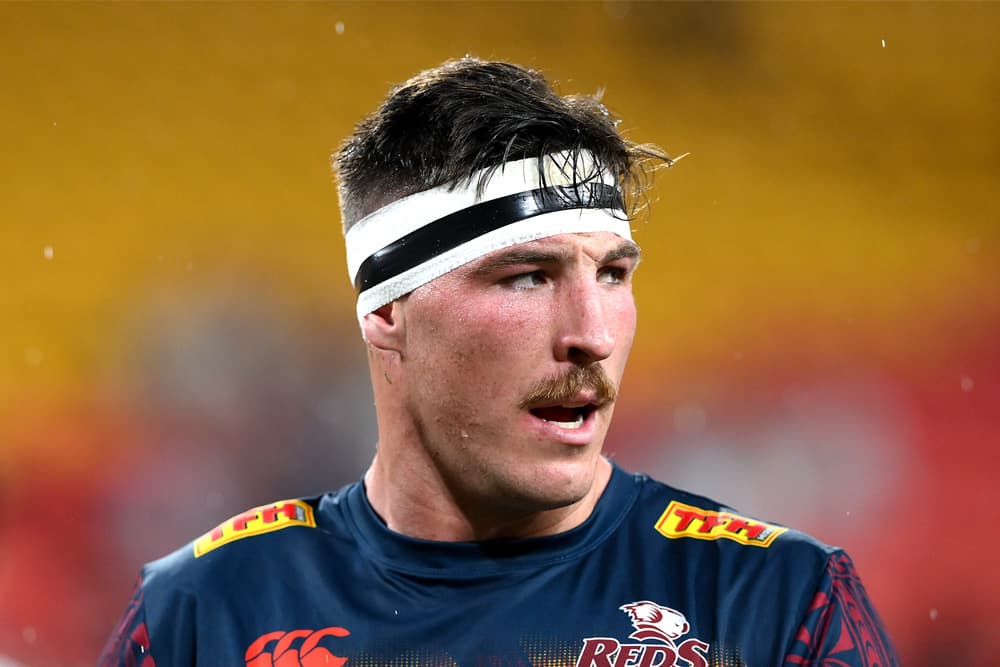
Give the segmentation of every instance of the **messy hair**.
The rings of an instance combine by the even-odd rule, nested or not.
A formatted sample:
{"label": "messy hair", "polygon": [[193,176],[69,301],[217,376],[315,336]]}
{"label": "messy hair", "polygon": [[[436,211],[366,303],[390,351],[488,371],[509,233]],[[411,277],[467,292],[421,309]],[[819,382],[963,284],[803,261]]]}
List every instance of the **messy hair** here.
{"label": "messy hair", "polygon": [[[629,143],[619,133],[616,120],[597,97],[584,95],[559,96],[539,72],[508,63],[465,59],[449,61],[423,72],[394,88],[380,107],[359,123],[334,156],[344,232],[364,216],[400,198],[441,185],[468,183],[477,172],[484,172],[477,186],[482,188],[491,171],[508,161],[546,156],[561,151],[577,157],[581,151],[590,151],[594,161],[569,158],[576,180],[586,182],[610,173],[624,194],[627,214],[635,214],[654,168],[674,162],[670,156],[656,146]],[[545,176],[540,158],[538,171],[544,185]],[[575,172],[584,163],[586,173]]]}

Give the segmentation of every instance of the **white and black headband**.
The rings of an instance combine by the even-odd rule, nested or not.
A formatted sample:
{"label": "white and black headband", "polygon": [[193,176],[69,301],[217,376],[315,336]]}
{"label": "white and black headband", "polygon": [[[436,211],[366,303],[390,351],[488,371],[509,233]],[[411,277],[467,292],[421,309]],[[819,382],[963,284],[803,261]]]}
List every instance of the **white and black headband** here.
{"label": "white and black headband", "polygon": [[368,313],[473,260],[503,248],[564,233],[609,231],[631,241],[631,234],[622,196],[613,174],[599,168],[589,151],[554,153],[543,157],[542,170],[536,158],[507,162],[494,169],[476,173],[463,184],[433,188],[397,200],[359,220],[345,235],[349,276],[358,291],[357,314],[359,321]]}

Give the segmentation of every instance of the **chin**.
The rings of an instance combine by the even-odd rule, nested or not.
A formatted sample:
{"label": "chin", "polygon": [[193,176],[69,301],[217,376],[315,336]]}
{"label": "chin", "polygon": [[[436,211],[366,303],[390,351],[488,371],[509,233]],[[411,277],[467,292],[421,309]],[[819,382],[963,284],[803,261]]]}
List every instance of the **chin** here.
{"label": "chin", "polygon": [[564,507],[575,503],[585,498],[592,488],[595,478],[595,466],[593,462],[581,462],[546,464],[540,465],[511,481],[519,487],[517,494],[541,510]]}

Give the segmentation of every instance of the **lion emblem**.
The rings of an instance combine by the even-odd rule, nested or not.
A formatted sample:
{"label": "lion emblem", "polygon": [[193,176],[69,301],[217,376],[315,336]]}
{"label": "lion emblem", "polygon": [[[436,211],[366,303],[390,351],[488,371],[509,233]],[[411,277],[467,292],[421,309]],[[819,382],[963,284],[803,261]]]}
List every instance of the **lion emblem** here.
{"label": "lion emblem", "polygon": [[640,641],[653,640],[661,641],[670,646],[676,648],[675,640],[687,633],[690,627],[684,615],[676,610],[662,606],[650,601],[640,601],[623,605],[618,608],[627,614],[636,630],[629,637]]}

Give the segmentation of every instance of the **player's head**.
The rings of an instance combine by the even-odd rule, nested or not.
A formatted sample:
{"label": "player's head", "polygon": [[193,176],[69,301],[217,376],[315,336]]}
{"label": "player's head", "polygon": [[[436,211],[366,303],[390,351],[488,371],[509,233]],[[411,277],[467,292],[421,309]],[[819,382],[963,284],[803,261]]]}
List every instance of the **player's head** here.
{"label": "player's head", "polygon": [[397,199],[441,185],[467,180],[482,170],[512,161],[563,151],[589,151],[617,180],[632,204],[644,181],[643,157],[669,161],[669,157],[651,145],[635,145],[625,140],[617,130],[617,122],[596,97],[584,95],[559,96],[539,72],[504,62],[488,62],[465,57],[422,72],[393,89],[380,108],[360,122],[335,156],[343,225],[345,233],[361,218]]}
{"label": "player's head", "polygon": [[619,133],[614,119],[595,97],[557,95],[540,74],[509,63],[462,59],[423,72],[394,89],[379,109],[360,123],[338,152],[336,163],[350,274],[359,292],[357,313],[368,345],[382,441],[398,436],[419,442],[445,482],[472,501],[490,502],[497,498],[528,509],[571,503],[585,493],[609,423],[614,397],[631,345],[636,320],[630,278],[639,256],[628,226],[650,159],[671,160],[656,147],[631,145]]}

